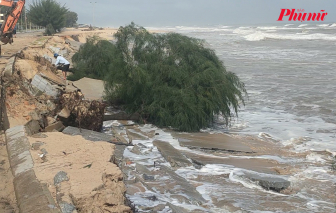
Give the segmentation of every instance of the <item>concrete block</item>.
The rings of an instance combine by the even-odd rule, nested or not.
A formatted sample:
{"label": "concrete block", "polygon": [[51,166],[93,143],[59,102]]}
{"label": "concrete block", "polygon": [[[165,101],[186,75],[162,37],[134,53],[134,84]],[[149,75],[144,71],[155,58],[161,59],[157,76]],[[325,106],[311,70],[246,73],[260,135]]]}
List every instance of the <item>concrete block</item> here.
{"label": "concrete block", "polygon": [[166,160],[170,163],[172,167],[185,167],[192,166],[192,163],[183,155],[176,149],[170,144],[168,142],[158,141],[160,140],[155,140],[153,143],[158,149]]}
{"label": "concrete block", "polygon": [[3,75],[7,77],[14,75],[13,74],[13,69],[16,57],[14,56],[12,57],[8,60],[8,62],[3,72]]}
{"label": "concrete block", "polygon": [[39,74],[35,75],[31,83],[31,84],[39,90],[46,94],[55,98],[58,96],[59,92],[51,83],[39,75],[37,75]]}
{"label": "concrete block", "polygon": [[64,134],[73,135],[80,135],[87,140],[94,141],[101,141],[112,142],[112,138],[114,138],[113,136],[103,133],[93,131],[84,129],[80,129],[75,127],[67,126],[63,131]]}
{"label": "concrete block", "polygon": [[46,127],[45,130],[47,132],[53,132],[55,130],[60,132],[64,130],[65,127],[62,122],[58,121],[60,122],[57,122]]}

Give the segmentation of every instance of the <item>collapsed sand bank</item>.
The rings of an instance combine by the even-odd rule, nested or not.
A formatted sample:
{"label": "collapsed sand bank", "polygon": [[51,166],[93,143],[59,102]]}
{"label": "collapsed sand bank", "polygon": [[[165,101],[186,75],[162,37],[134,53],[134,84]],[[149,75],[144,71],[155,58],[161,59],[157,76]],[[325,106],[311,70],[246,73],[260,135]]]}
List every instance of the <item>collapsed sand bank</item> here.
{"label": "collapsed sand bank", "polygon": [[[130,207],[123,205],[125,204],[123,176],[119,168],[114,164],[109,162],[114,152],[114,146],[108,143],[99,142],[95,143],[85,140],[80,136],[68,136],[61,133],[48,133],[45,138],[29,138],[32,143],[41,143],[38,146],[34,145],[31,153],[35,164],[34,168],[38,179],[42,184],[46,184],[54,199],[61,209],[66,208],[74,208],[74,212],[131,212]],[[51,37],[44,37],[36,34],[35,36],[24,38],[24,34],[20,34],[21,49],[24,49],[17,56],[13,71],[11,77],[5,77],[7,98],[6,103],[7,113],[9,120],[9,127],[14,127],[19,125],[23,125],[30,121],[40,119],[39,114],[44,114],[48,120],[47,123],[52,122],[56,122],[52,115],[56,107],[53,98],[45,94],[34,96],[27,91],[27,85],[31,83],[34,76],[39,73],[47,74],[52,77],[51,81],[58,84],[62,84],[61,73],[55,70],[51,65],[53,61],[52,57],[53,53],[57,50],[62,52],[64,56],[70,59],[77,49],[70,45],[66,40],[75,41],[70,35],[63,34]],[[57,184],[53,183],[56,175],[65,173],[68,180]],[[96,34],[96,31],[83,35],[79,35],[75,33],[75,38],[80,37],[84,43],[87,37]],[[15,193],[12,184],[3,188],[7,195]],[[13,52],[8,50],[4,53],[10,54]],[[15,203],[15,198],[10,202]],[[23,45],[25,40],[27,45]]]}
{"label": "collapsed sand bank", "polygon": [[[114,149],[114,145],[104,142],[92,142],[84,139],[80,136],[69,136],[62,133],[48,133],[42,138],[36,138],[30,137],[29,140],[33,148],[31,152],[34,162],[34,168],[37,178],[43,183],[47,184],[50,191],[53,197],[57,203],[65,202],[74,204],[79,212],[130,212],[130,208],[124,205],[125,201],[124,194],[126,190],[123,181],[123,176],[119,168],[114,164],[110,162]],[[60,183],[59,185],[55,184],[55,176],[62,171],[67,174],[68,180]]]}

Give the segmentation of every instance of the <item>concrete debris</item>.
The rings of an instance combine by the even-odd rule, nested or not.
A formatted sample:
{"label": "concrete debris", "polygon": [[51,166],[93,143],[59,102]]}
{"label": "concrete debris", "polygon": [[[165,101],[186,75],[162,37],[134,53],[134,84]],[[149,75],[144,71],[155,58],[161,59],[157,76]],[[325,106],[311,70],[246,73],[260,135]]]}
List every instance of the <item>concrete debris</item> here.
{"label": "concrete debris", "polygon": [[74,82],[73,81],[73,85],[79,89],[80,89],[86,100],[102,100],[102,98],[104,94],[104,82],[101,80],[91,79],[86,77]]}
{"label": "concrete debris", "polygon": [[59,95],[59,91],[54,87],[53,87],[51,83],[50,83],[42,77],[41,76],[37,74],[38,75],[35,75],[31,83],[32,85],[40,91],[46,94],[55,98]]}
{"label": "concrete debris", "polygon": [[69,181],[69,177],[68,177],[66,172],[62,171],[61,171],[57,173],[54,178],[54,185],[56,186],[61,183],[65,181]]}
{"label": "concrete debris", "polygon": [[32,146],[32,150],[40,150],[40,147],[44,145],[44,143],[42,142],[35,142],[37,143],[33,143]]}
{"label": "concrete debris", "polygon": [[59,204],[60,208],[61,208],[61,212],[64,213],[73,213],[76,209],[76,207],[72,204],[70,204],[66,202],[63,202]]}
{"label": "concrete debris", "polygon": [[285,189],[286,189],[290,186],[290,182],[282,177],[278,175],[262,174],[255,172],[241,171],[233,175],[236,175],[250,180],[253,182],[255,182],[262,187],[267,190],[275,191],[276,192],[280,192]]}
{"label": "concrete debris", "polygon": [[75,136],[73,135],[80,135],[87,140],[94,141],[101,141],[112,142],[113,136],[102,133],[89,130],[84,129],[80,129],[75,127],[67,126],[63,131],[64,134]]}
{"label": "concrete debris", "polygon": [[96,131],[100,131],[102,127],[103,123],[103,117],[105,108],[105,104],[99,101],[94,100],[90,101],[84,100],[83,94],[79,92],[74,92],[65,94],[60,97],[60,103],[62,108],[66,108],[70,110],[70,115],[71,119],[63,122],[67,126],[74,126]]}
{"label": "concrete debris", "polygon": [[158,149],[161,153],[164,158],[170,163],[172,167],[185,167],[192,166],[192,163],[176,149],[170,144],[167,142],[166,142],[155,140],[153,143]]}
{"label": "concrete debris", "polygon": [[66,109],[68,108],[63,108],[59,114],[58,112],[58,116],[63,118],[67,118],[65,119],[69,118],[70,114],[70,110]]}
{"label": "concrete debris", "polygon": [[25,126],[25,129],[28,136],[34,135],[35,134],[39,132],[40,132],[41,129],[40,124],[37,120],[33,120],[29,121]]}
{"label": "concrete debris", "polygon": [[45,128],[45,132],[53,132],[55,130],[59,132],[63,131],[65,127],[61,121],[60,121],[58,122],[57,122],[48,126]]}

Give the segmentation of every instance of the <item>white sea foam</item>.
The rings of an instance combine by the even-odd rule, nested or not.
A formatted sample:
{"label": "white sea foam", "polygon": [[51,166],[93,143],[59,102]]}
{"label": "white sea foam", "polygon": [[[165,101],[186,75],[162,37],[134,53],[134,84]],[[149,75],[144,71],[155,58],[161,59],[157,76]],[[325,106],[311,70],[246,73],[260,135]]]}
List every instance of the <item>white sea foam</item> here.
{"label": "white sea foam", "polygon": [[305,27],[309,25],[307,24],[302,24],[297,27]]}
{"label": "white sea foam", "polygon": [[285,27],[289,26],[293,26],[295,24],[288,24],[284,25]]}
{"label": "white sea foam", "polygon": [[336,35],[318,33],[312,34],[276,34],[257,31],[251,34],[245,33],[249,35],[242,36],[247,40],[250,41],[259,41],[267,39],[271,39],[288,40],[321,40],[336,41]]}

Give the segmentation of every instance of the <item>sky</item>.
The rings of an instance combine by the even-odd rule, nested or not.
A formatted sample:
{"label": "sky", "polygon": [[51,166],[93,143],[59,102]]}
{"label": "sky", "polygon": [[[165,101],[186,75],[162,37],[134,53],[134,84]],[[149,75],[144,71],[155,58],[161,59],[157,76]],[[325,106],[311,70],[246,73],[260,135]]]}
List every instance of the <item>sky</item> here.
{"label": "sky", "polygon": [[[78,14],[79,19],[77,23],[90,24],[101,27],[117,27],[126,25],[132,22],[132,21],[139,25],[147,27],[180,26],[202,26],[225,25],[242,25],[279,24],[277,20],[282,9],[305,9],[306,12],[319,12],[324,9],[328,14],[324,23],[332,23],[336,22],[336,0],[92,0],[56,0]],[[25,0],[29,4],[33,0]]]}

